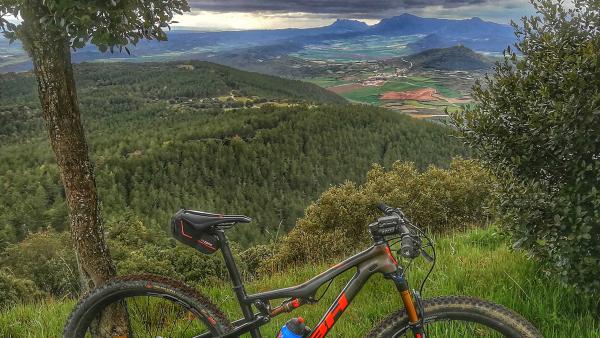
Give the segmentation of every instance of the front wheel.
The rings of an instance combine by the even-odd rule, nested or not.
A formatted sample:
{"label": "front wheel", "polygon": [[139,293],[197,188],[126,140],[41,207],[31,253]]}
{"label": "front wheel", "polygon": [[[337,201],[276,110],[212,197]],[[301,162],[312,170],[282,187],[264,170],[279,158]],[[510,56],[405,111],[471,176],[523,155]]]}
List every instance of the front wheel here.
{"label": "front wheel", "polygon": [[206,298],[193,289],[180,282],[163,277],[150,275],[120,277],[92,291],[77,304],[65,326],[63,338],[78,338],[82,337],[103,338],[177,337],[188,338],[203,334],[207,336],[214,337],[224,334],[231,329],[230,322],[222,312]]}
{"label": "front wheel", "polygon": [[[544,338],[537,329],[520,315],[502,306],[474,298],[468,297],[442,297],[423,301],[423,310],[425,314],[424,325],[426,337],[430,338],[499,337],[522,338]],[[402,310],[389,316],[371,330],[367,337],[393,338],[400,337],[413,337],[406,312]]]}

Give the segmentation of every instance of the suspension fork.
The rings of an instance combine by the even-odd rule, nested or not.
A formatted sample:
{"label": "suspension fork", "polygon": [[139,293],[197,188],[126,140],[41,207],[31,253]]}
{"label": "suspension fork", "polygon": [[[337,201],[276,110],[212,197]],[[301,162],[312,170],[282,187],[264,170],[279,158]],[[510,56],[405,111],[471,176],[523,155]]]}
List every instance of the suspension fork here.
{"label": "suspension fork", "polygon": [[[408,283],[404,277],[402,268],[398,268],[398,270],[387,277],[393,280],[399,292],[407,314],[409,320],[409,324],[415,338],[426,338],[426,335],[424,331],[422,316],[424,316],[421,310],[417,310],[415,299],[413,299],[413,292],[410,291]],[[414,297],[420,297],[416,293]]]}

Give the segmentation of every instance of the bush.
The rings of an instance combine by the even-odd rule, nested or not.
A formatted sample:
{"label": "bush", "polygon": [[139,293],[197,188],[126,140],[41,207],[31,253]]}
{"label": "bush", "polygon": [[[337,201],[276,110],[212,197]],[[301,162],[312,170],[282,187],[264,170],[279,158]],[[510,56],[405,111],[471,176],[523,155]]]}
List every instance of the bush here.
{"label": "bush", "polygon": [[251,247],[245,250],[240,253],[240,259],[243,263],[245,267],[245,271],[248,278],[252,279],[258,276],[259,270],[260,265],[264,262],[272,258],[277,247],[273,244],[260,244]]}
{"label": "bush", "polygon": [[11,245],[6,249],[0,260],[0,265],[9,269],[16,278],[33,281],[38,289],[56,296],[75,295],[80,289],[79,278],[75,255],[72,249],[68,233],[58,233],[53,230],[49,229],[31,235],[20,243]]}
{"label": "bush", "polygon": [[273,258],[263,263],[260,269],[266,271],[285,269],[289,265],[295,265],[310,261],[321,261],[348,254],[371,242],[366,226],[382,214],[374,207],[378,203],[384,201],[392,206],[400,207],[415,224],[434,232],[442,232],[464,227],[473,224],[482,224],[487,221],[488,213],[487,205],[494,187],[494,179],[478,161],[455,159],[448,170],[431,167],[421,174],[412,163],[396,162],[389,171],[377,165],[368,173],[366,183],[360,187],[350,182],[331,188],[321,195],[317,202],[308,207],[306,214],[289,234],[282,239]]}
{"label": "bush", "polygon": [[[108,233],[107,237],[112,256],[116,264],[118,273],[122,275],[148,273],[163,275],[182,280],[191,284],[211,284],[216,279],[224,279],[229,276],[223,260],[219,252],[212,255],[205,255],[172,239],[170,235],[160,229],[150,229],[136,216],[131,212],[126,212],[116,221],[107,222]],[[240,250],[233,243],[232,250],[234,254]]]}
{"label": "bush", "polygon": [[477,105],[454,116],[456,124],[462,131],[467,141],[502,179],[498,210],[503,223],[514,237],[516,245],[529,249],[552,266],[554,271],[572,285],[584,290],[600,292],[600,95],[598,89],[600,85],[600,9],[597,2],[576,0],[572,8],[564,7],[559,1],[534,1],[539,16],[523,19],[523,27],[515,26],[519,40],[517,47],[522,55],[518,56],[509,50],[504,62],[497,64],[494,74],[473,89]]}
{"label": "bush", "polygon": [[37,289],[34,282],[30,280],[16,277],[6,270],[0,270],[0,309],[2,309],[12,305],[31,302],[40,298],[45,294]]}

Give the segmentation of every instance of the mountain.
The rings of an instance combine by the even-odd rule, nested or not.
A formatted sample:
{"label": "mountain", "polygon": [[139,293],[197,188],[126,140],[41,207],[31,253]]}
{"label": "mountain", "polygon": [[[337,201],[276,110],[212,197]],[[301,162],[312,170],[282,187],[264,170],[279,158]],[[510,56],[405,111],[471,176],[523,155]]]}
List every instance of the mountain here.
{"label": "mountain", "polygon": [[412,50],[417,52],[436,48],[445,48],[458,45],[462,45],[474,50],[485,52],[500,53],[515,42],[514,37],[506,37],[490,35],[482,35],[478,37],[471,38],[467,38],[461,35],[443,35],[440,33],[434,33],[426,36],[415,42],[408,43],[407,46]]}
{"label": "mountain", "polygon": [[[166,61],[195,59],[211,61],[251,69],[262,69],[263,59],[282,57],[301,50],[310,45],[322,45],[325,49],[338,42],[361,45],[361,39],[373,36],[392,39],[402,36],[423,37],[406,45],[415,52],[436,48],[441,48],[462,45],[477,51],[500,52],[515,41],[513,29],[509,26],[486,21],[476,18],[457,20],[430,18],[423,18],[408,14],[398,16],[382,20],[378,24],[371,26],[357,20],[340,19],[328,26],[304,29],[292,29],[204,32],[185,30],[175,30],[168,33],[168,41],[140,41],[137,46],[130,48],[132,55],[118,52],[112,53],[100,53],[95,46],[90,45],[73,53],[73,62],[82,62],[103,59],[138,61]],[[6,40],[0,40],[0,72],[30,70],[31,64],[26,54],[17,45],[9,46]],[[245,67],[249,60],[253,67]],[[371,57],[379,59],[375,52]]]}
{"label": "mountain", "polygon": [[[221,53],[252,51],[254,47],[272,46],[271,49],[278,51],[278,55],[297,50],[309,43],[319,42],[324,39],[347,38],[368,29],[369,26],[362,22],[354,20],[340,19],[330,25],[322,27],[299,29],[292,28],[288,29],[236,31],[206,32],[188,30],[175,30],[168,32],[168,41],[142,40],[135,46],[130,46],[131,56],[124,52],[106,53],[99,52],[95,46],[89,45],[73,53],[73,61],[77,63],[102,59],[141,61],[167,61],[197,59],[214,61],[209,58]],[[31,62],[18,43],[11,45],[0,36],[0,73],[5,72],[25,71],[31,69]],[[293,45],[293,50],[287,47]]]}
{"label": "mountain", "polygon": [[485,21],[476,17],[470,19],[456,20],[450,19],[424,18],[409,14],[403,14],[403,15],[381,20],[381,22],[369,28],[369,33],[404,35],[427,34],[436,33],[443,36],[456,35],[472,38],[484,35],[492,35],[506,37],[514,37],[512,26]]}
{"label": "mountain", "polygon": [[334,23],[329,26],[329,30],[346,31],[350,32],[355,31],[361,31],[366,30],[370,27],[367,24],[361,21],[356,20],[342,19],[337,19]]}
{"label": "mountain", "polygon": [[404,14],[382,20],[378,23],[370,28],[370,33],[393,35],[404,35],[427,34],[431,33],[443,28],[444,25],[450,24],[453,20],[429,18],[423,18],[409,14]]}
{"label": "mountain", "polygon": [[458,45],[463,45],[475,50],[491,52],[500,52],[515,42],[514,32],[512,26],[485,21],[476,17],[470,19],[458,20],[430,18],[423,18],[408,14],[404,14],[399,16],[383,20],[369,29],[369,33],[384,35],[427,35],[418,41],[408,45],[412,50],[419,51],[435,48],[443,48]]}
{"label": "mountain", "polygon": [[493,66],[493,62],[484,56],[475,52],[467,47],[461,46],[454,46],[454,47],[435,49],[430,49],[410,56],[403,59],[413,63],[413,67],[425,69],[433,69],[451,71],[465,71],[484,70],[489,69]]}

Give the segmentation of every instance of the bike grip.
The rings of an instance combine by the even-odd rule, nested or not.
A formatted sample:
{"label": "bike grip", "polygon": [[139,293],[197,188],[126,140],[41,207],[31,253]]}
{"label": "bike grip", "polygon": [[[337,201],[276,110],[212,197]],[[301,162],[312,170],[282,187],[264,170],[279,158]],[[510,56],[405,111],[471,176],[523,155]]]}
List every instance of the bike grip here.
{"label": "bike grip", "polygon": [[381,212],[386,213],[387,213],[388,210],[391,209],[389,206],[382,202],[381,202],[377,204],[377,207]]}
{"label": "bike grip", "polygon": [[402,238],[401,243],[401,247],[400,252],[403,257],[412,259],[417,257],[421,254],[421,250],[420,249],[413,240],[410,236],[406,236]]}

